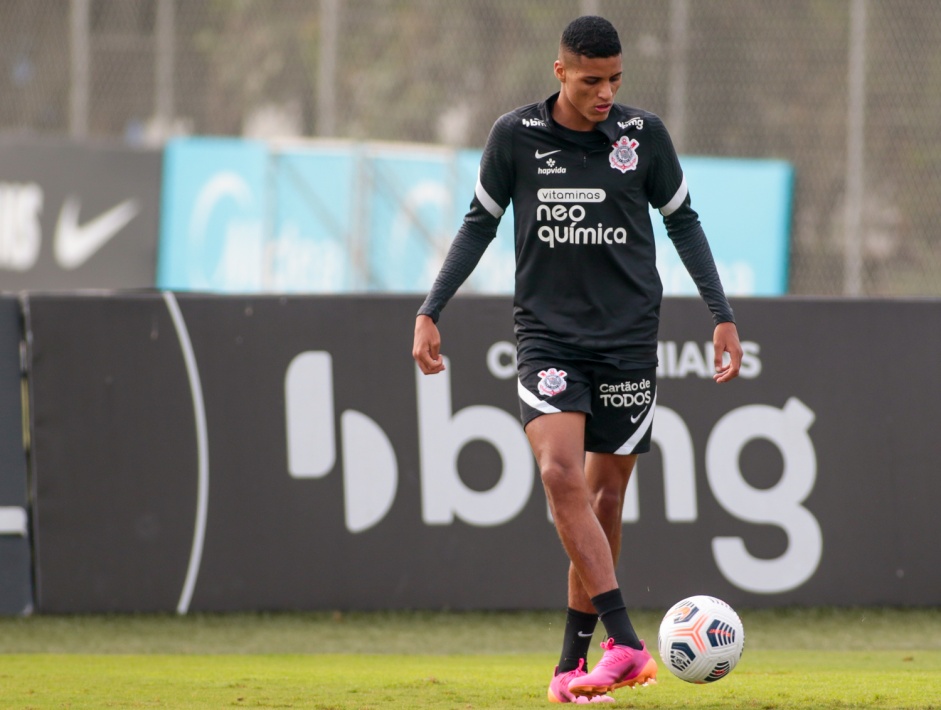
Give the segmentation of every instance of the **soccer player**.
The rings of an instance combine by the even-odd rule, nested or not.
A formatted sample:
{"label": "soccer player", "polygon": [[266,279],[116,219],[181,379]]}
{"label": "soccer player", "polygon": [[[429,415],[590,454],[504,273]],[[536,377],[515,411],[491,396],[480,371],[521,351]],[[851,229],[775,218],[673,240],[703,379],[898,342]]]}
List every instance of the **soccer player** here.
{"label": "soccer player", "polygon": [[[521,418],[539,468],[559,537],[570,560],[567,617],[561,656],[547,693],[551,702],[605,702],[614,688],[655,682],[657,665],[634,630],[614,572],[621,546],[621,516],[625,491],[638,454],[649,450],[656,399],[657,339],[662,290],[648,205],[660,210],[670,238],[714,318],[715,382],[724,383],[738,376],[742,354],[734,318],[668,132],[657,115],[613,102],[622,81],[621,45],[616,29],[604,18],[583,15],[564,29],[554,70],[561,90],[544,101],[508,112],[495,122],[483,152],[474,198],[433,285],[416,318],[413,356],[424,375],[444,370],[437,322],[443,308],[479,262],[511,200],[514,207],[516,264],[514,306]],[[591,638],[599,617],[607,636],[602,657],[590,672],[584,670]]]}

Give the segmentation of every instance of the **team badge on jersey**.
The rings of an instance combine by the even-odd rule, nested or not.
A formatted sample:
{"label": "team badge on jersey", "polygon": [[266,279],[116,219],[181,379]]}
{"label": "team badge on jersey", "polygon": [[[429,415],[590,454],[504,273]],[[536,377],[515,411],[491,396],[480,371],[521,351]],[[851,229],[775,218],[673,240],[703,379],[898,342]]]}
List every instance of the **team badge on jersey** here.
{"label": "team badge on jersey", "polygon": [[635,139],[631,139],[626,136],[622,136],[617,143],[614,144],[609,159],[612,168],[619,170],[623,173],[630,171],[635,170],[638,164],[638,156],[636,152],[639,142]]}
{"label": "team badge on jersey", "polygon": [[565,371],[554,368],[547,369],[539,372],[540,380],[537,387],[540,393],[548,397],[550,397],[565,390],[567,386],[565,378],[567,374]]}

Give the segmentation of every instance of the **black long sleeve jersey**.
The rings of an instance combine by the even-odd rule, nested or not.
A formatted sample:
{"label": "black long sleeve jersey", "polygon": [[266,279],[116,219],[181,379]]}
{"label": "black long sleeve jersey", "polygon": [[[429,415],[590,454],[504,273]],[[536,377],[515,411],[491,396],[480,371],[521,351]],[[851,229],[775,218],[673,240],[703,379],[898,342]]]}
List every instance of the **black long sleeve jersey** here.
{"label": "black long sleeve jersey", "polygon": [[550,348],[634,367],[655,365],[662,287],[656,264],[655,244],[648,203],[661,212],[669,235],[717,323],[734,320],[697,214],[692,210],[685,178],[668,132],[657,115],[615,103],[608,117],[591,132],[571,131],[551,119],[557,94],[544,101],[522,107],[500,117],[494,124],[482,156],[474,198],[429,295],[418,312],[437,321],[442,309],[478,263],[511,200],[514,206],[516,270],[514,304],[515,331],[520,348]]}

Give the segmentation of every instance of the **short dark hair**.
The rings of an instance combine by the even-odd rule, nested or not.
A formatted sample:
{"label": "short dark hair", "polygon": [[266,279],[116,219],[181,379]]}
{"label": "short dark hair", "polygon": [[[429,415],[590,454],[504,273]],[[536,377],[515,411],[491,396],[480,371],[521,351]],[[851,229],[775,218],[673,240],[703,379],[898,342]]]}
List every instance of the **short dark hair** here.
{"label": "short dark hair", "polygon": [[599,16],[585,15],[574,20],[563,30],[560,47],[576,55],[588,58],[605,58],[620,55],[622,51],[618,33],[612,24],[607,20]]}

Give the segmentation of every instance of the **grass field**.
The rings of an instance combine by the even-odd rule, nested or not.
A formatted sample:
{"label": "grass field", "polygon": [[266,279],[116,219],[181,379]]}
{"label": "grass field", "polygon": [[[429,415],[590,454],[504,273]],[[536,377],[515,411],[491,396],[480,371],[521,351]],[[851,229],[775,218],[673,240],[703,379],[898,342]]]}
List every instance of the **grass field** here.
{"label": "grass field", "polygon": [[[478,613],[384,612],[344,614],[254,614],[171,616],[83,616],[0,619],[0,708],[312,708],[334,710],[377,708],[547,708],[546,685],[557,655],[562,619],[561,613]],[[746,630],[746,653],[730,677],[709,686],[692,686],[675,679],[662,667],[658,686],[616,692],[617,707],[658,708],[746,708],[760,710],[795,708],[941,708],[941,609],[791,609],[785,610],[740,611]],[[639,631],[653,646],[660,614],[640,611],[633,616]]]}

